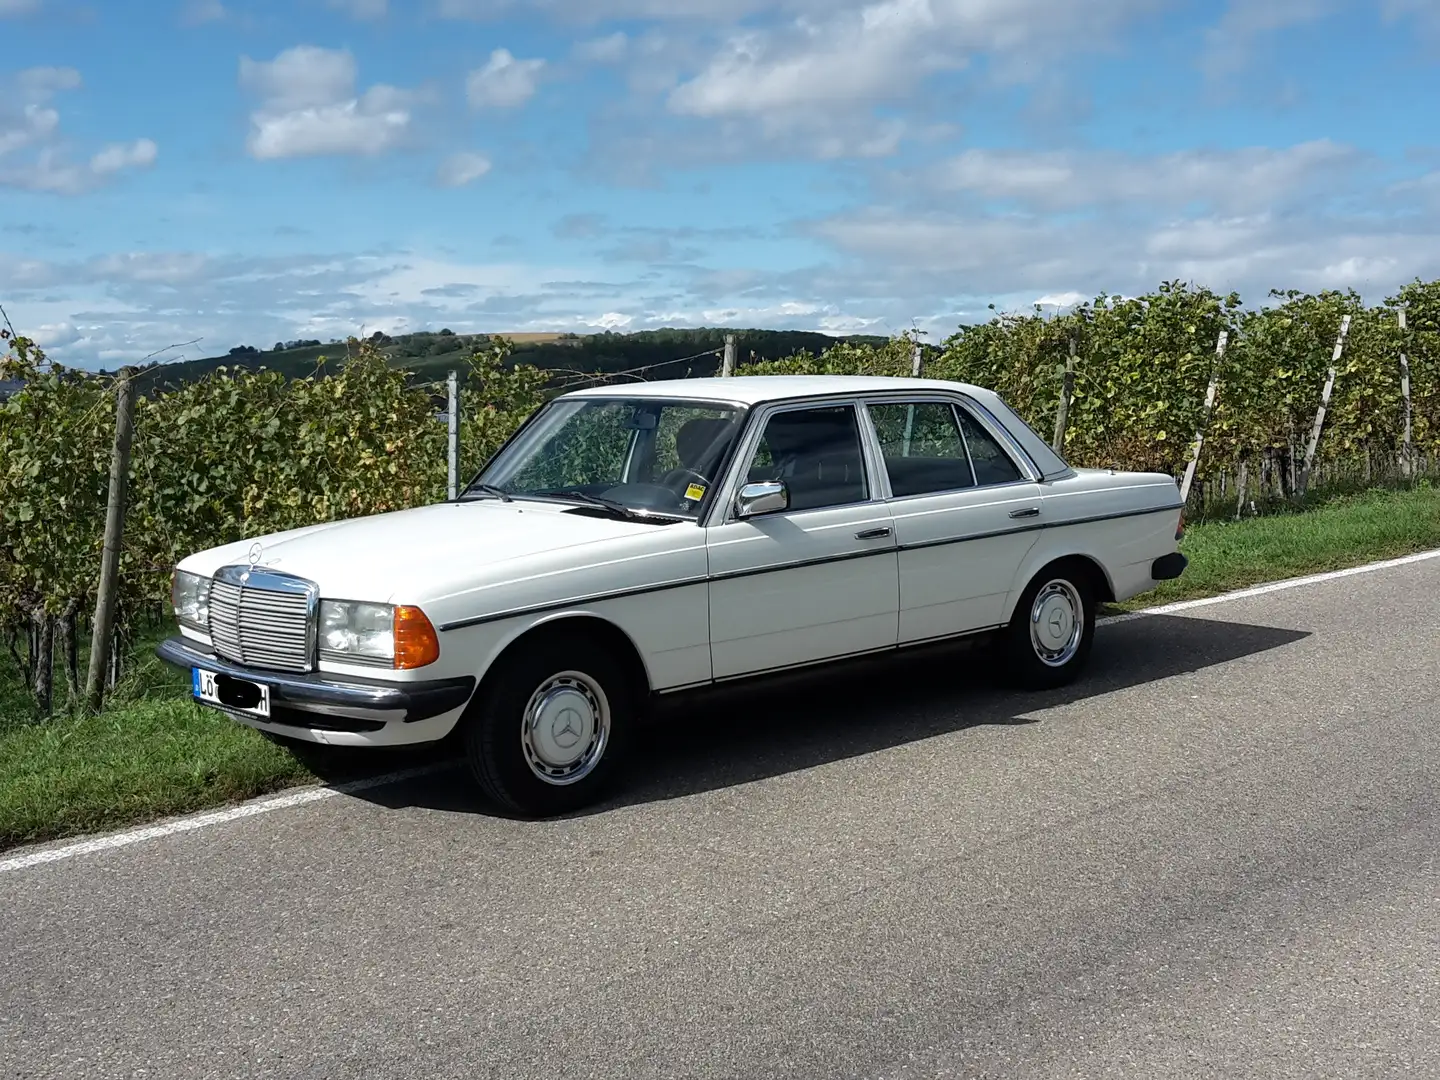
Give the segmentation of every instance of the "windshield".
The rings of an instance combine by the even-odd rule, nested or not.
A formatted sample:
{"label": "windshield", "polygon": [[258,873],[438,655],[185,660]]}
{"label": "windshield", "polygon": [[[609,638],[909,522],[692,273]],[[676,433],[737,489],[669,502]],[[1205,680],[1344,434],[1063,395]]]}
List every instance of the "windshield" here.
{"label": "windshield", "polygon": [[597,506],[596,499],[627,511],[694,520],[703,496],[718,480],[717,472],[740,428],[742,410],[730,405],[637,397],[563,399],[552,403],[513,441],[467,489],[466,494],[502,494],[514,498],[546,498]]}

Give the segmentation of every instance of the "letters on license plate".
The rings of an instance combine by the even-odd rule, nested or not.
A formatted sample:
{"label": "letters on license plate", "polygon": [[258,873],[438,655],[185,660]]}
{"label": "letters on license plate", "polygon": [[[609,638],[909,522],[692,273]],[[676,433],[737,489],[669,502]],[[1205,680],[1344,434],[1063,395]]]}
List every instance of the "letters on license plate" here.
{"label": "letters on license plate", "polygon": [[241,712],[266,718],[270,717],[270,689],[266,685],[224,675],[230,686],[229,700],[222,699],[217,681],[221,678],[217,673],[196,667],[192,672],[192,693],[197,700]]}

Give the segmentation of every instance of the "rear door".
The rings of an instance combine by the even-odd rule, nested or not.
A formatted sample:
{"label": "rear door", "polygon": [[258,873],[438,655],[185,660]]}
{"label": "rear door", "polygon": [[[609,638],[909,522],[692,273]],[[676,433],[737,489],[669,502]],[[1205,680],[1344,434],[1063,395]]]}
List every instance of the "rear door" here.
{"label": "rear door", "polygon": [[999,626],[1007,596],[1021,564],[1037,540],[1042,491],[1029,469],[1003,442],[993,420],[959,400],[940,396],[919,396],[868,402],[865,407],[879,446],[897,539],[900,598],[898,641],[903,645]]}

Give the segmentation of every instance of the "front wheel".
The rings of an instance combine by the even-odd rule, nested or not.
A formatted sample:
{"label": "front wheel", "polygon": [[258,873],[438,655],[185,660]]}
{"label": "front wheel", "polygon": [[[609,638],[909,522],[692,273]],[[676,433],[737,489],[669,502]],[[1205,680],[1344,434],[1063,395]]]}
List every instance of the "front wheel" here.
{"label": "front wheel", "polygon": [[616,771],[633,715],[635,695],[622,667],[606,648],[579,635],[550,637],[506,658],[465,721],[463,736],[466,760],[483,793],[501,808],[523,816],[542,817],[575,811],[597,800]]}
{"label": "front wheel", "polygon": [[1086,664],[1092,645],[1096,622],[1094,591],[1088,576],[1072,565],[1060,565],[1046,569],[1032,581],[1020,598],[1010,621],[997,642],[1004,670],[1010,681],[1026,689],[1049,689],[1068,684],[1078,676]]}

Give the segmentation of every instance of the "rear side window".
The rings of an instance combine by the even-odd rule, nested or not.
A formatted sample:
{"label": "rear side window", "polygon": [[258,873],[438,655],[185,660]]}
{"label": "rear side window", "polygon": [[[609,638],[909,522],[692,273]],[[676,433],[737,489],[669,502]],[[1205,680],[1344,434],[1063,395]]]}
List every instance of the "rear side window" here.
{"label": "rear side window", "polygon": [[963,409],[957,409],[960,424],[973,467],[977,484],[981,486],[1010,483],[1021,481],[1024,477],[1019,468],[994,437],[978,424],[970,414]]}
{"label": "rear side window", "polygon": [[963,489],[975,486],[975,478],[954,407],[945,402],[886,402],[867,406],[879,439],[893,496],[903,497]]}

